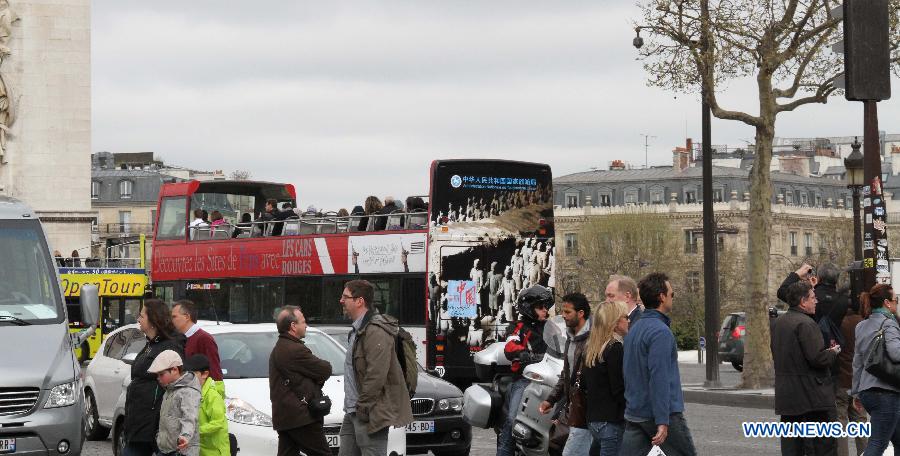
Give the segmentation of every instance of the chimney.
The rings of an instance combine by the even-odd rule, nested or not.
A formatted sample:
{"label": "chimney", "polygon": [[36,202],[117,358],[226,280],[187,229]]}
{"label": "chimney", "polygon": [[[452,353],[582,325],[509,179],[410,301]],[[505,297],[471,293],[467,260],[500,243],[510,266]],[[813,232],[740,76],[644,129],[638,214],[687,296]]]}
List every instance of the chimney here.
{"label": "chimney", "polygon": [[673,169],[680,172],[689,167],[692,160],[692,138],[687,138],[685,148],[677,147],[673,150]]}

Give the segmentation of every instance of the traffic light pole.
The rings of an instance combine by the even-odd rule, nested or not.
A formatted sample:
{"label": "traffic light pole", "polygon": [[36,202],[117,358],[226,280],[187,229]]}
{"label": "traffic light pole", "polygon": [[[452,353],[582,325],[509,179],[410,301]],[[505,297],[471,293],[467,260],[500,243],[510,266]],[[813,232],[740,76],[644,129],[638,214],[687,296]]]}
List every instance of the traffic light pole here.
{"label": "traffic light pole", "polygon": [[[864,266],[862,291],[868,291],[875,285],[879,261],[884,261],[883,265],[887,264],[887,258],[885,206],[881,178],[882,174],[877,112],[877,101],[868,100],[864,102],[864,173],[863,202],[865,218],[865,227],[863,239]],[[883,238],[885,245],[879,245]]]}

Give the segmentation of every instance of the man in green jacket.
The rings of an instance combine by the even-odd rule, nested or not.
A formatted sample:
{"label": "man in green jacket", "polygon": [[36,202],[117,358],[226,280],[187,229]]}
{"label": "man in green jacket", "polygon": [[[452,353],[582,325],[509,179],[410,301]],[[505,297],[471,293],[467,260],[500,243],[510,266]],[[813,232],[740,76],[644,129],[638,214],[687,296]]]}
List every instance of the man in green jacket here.
{"label": "man in green jacket", "polygon": [[389,426],[403,427],[413,421],[409,394],[402,369],[396,355],[395,342],[399,327],[397,320],[379,313],[373,306],[374,288],[367,280],[354,280],[347,283],[340,299],[345,313],[353,322],[349,337],[349,348],[345,362],[344,386],[345,392],[344,408],[345,414],[340,433],[340,447],[339,456],[382,456],[386,454]]}
{"label": "man in green jacket", "polygon": [[200,410],[198,416],[198,426],[200,437],[200,456],[230,456],[230,446],[224,400],[215,381],[210,376],[210,365],[209,360],[204,354],[195,354],[187,359],[185,363],[186,370],[193,371],[201,386],[201,397]]}

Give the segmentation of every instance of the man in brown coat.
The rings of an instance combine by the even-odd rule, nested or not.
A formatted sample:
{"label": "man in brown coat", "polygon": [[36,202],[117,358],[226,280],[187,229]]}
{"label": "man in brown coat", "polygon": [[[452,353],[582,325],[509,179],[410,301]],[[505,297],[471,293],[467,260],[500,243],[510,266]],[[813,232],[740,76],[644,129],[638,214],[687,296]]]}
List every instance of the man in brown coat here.
{"label": "man in brown coat", "polygon": [[304,316],[298,306],[284,306],[278,314],[276,321],[279,336],[269,360],[270,399],[272,403],[272,424],[278,435],[278,456],[295,456],[301,451],[309,456],[330,456],[331,452],[324,433],[322,418],[315,418],[309,411],[307,403],[322,395],[321,389],[324,383],[331,375],[332,367],[330,363],[316,357],[304,343],[307,327]]}
{"label": "man in brown coat", "polygon": [[373,306],[374,288],[367,280],[354,280],[347,283],[340,299],[344,312],[353,321],[349,339],[349,347],[345,364],[344,385],[345,393],[344,408],[345,414],[340,433],[340,447],[339,456],[382,456],[386,454],[389,426],[404,427],[413,420],[409,395],[402,370],[396,354],[395,341],[399,328],[396,319],[380,314]]}
{"label": "man in brown coat", "polygon": [[[839,346],[825,347],[821,331],[813,318],[817,302],[815,294],[810,283],[801,281],[788,286],[785,293],[790,309],[775,320],[771,341],[775,372],[775,410],[783,422],[829,422],[836,420],[834,385],[829,370],[840,350]],[[820,455],[835,455],[836,443],[834,438],[805,439],[781,437],[781,454],[785,456]]]}

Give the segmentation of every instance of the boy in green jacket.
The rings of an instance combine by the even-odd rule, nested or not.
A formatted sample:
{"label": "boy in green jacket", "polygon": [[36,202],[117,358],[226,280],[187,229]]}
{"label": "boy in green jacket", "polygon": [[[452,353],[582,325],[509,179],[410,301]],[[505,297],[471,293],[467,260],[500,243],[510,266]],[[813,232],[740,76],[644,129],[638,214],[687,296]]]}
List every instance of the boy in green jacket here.
{"label": "boy in green jacket", "polygon": [[230,456],[230,445],[225,410],[224,400],[214,380],[210,378],[209,361],[205,355],[195,354],[189,358],[185,364],[187,369],[193,372],[202,386],[201,391],[202,396],[198,418],[198,425],[200,437],[200,456]]}

